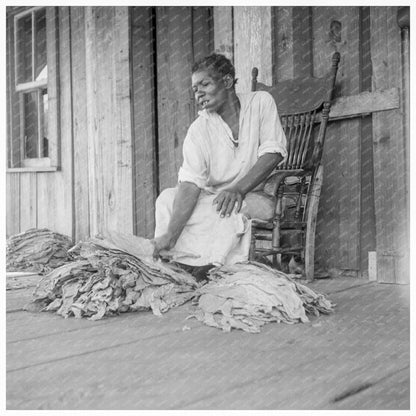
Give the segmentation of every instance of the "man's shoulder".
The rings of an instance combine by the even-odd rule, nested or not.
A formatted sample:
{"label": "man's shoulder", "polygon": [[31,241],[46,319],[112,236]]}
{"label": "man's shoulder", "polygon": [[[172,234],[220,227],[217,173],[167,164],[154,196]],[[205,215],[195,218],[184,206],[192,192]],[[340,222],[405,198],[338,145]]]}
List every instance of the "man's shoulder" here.
{"label": "man's shoulder", "polygon": [[238,94],[239,97],[241,101],[247,105],[256,105],[270,102],[270,100],[274,100],[272,96],[269,92],[265,91],[252,91],[250,92],[242,93]]}
{"label": "man's shoulder", "polygon": [[255,91],[250,93],[253,94],[253,99],[254,99],[261,102],[273,100],[273,98],[271,94],[267,91]]}
{"label": "man's shoulder", "polygon": [[188,129],[188,134],[192,135],[196,134],[200,137],[201,132],[205,130],[208,122],[209,122],[209,116],[202,111],[199,111],[197,117],[193,120]]}

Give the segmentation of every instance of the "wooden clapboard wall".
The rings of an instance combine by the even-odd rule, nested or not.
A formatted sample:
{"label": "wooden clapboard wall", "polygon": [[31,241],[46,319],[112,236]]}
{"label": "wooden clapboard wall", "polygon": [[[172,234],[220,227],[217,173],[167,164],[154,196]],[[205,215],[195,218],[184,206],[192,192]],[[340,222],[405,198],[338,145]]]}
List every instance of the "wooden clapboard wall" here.
{"label": "wooden clapboard wall", "polygon": [[132,190],[132,146],[130,85],[129,40],[130,20],[128,7],[87,7],[85,11],[86,51],[85,55],[87,100],[86,104],[88,145],[89,214],[90,220],[90,235],[106,229],[115,229],[122,232],[133,233]]}
{"label": "wooden clapboard wall", "polygon": [[[320,214],[317,229],[317,259],[327,267],[337,267],[343,269],[360,270],[360,165],[360,120],[354,119],[338,122],[330,123],[324,148],[323,161],[325,177],[320,203]],[[358,94],[360,83],[359,7],[318,7],[312,9],[312,25],[314,37],[313,48],[313,59],[314,75],[323,76],[327,71],[332,54],[337,50],[341,53],[340,67],[337,76],[337,85],[336,96],[346,96]]]}
{"label": "wooden clapboard wall", "polygon": [[[402,80],[400,30],[397,24],[397,7],[221,7],[221,19],[215,17],[218,12],[214,12],[215,49],[227,52],[234,60],[239,81],[237,88],[241,91],[249,91],[252,66],[259,66],[259,80],[266,83],[307,75],[323,76],[329,67],[331,55],[338,50],[341,54],[335,98],[350,97],[349,102],[359,109],[350,120],[346,115],[329,124],[323,159],[325,173],[318,217],[316,248],[316,260],[325,269],[335,268],[349,271],[353,276],[368,269],[368,251],[377,251],[379,281],[392,282],[404,282],[408,280],[407,244],[406,231],[409,224],[406,208],[408,172],[405,168],[408,149],[403,138],[403,112],[398,98]],[[375,97],[365,103],[371,91]],[[338,102],[347,102],[342,98]]]}
{"label": "wooden clapboard wall", "polygon": [[[404,130],[403,107],[398,109],[373,115],[374,169],[375,202],[377,242],[377,271],[379,280],[383,282],[396,282],[403,283],[408,281],[408,234],[409,220],[406,209],[409,190],[406,186],[408,182],[406,177],[407,155],[406,136]],[[401,52],[401,37],[400,30],[397,24],[397,7],[372,7],[371,12],[371,44],[373,64],[373,72],[372,85],[373,89],[384,89],[396,86],[400,87],[403,78]]]}
{"label": "wooden clapboard wall", "polygon": [[188,128],[197,115],[191,87],[191,70],[193,62],[209,54],[213,50],[212,7],[156,7],[157,94],[158,150],[158,162],[159,190],[174,186],[177,182],[177,174],[182,162],[182,145]]}
{"label": "wooden clapboard wall", "polygon": [[[71,77],[70,30],[69,7],[59,8],[58,18],[59,38],[58,77],[60,81],[60,110],[58,114],[58,122],[60,138],[60,169],[41,172],[37,172],[29,169],[19,168],[9,170],[6,174],[6,234],[10,236],[34,227],[46,227],[73,237],[73,206],[72,181],[72,127],[70,110],[72,106]],[[12,152],[9,162],[17,162],[21,155],[14,152],[14,146],[9,146]],[[8,76],[11,83],[9,90],[13,92],[14,76],[12,71]],[[10,49],[12,46],[12,35],[8,40]],[[8,61],[12,67],[13,62],[8,54]],[[8,17],[13,18],[13,13]]]}
{"label": "wooden clapboard wall", "polygon": [[59,145],[60,163],[58,171],[36,172],[23,169],[9,170],[7,174],[7,235],[11,235],[33,227],[46,227],[70,236],[76,241],[110,228],[133,233],[132,168],[132,142],[130,100],[130,18],[128,7],[59,7],[58,15],[59,43],[59,127],[60,136]]}
{"label": "wooden clapboard wall", "polygon": [[155,11],[153,7],[132,7],[131,12],[131,46],[132,100],[133,142],[133,172],[134,230],[135,234],[152,238],[154,230],[154,206],[158,188],[158,180],[157,173],[158,169],[156,112],[155,41]]}

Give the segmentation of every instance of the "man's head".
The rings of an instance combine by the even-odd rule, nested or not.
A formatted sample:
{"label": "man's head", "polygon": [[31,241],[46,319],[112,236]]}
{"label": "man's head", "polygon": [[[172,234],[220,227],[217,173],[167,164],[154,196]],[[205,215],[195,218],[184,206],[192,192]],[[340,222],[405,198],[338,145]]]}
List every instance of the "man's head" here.
{"label": "man's head", "polygon": [[200,106],[210,111],[215,111],[219,109],[227,98],[228,92],[233,91],[236,82],[235,75],[235,70],[230,60],[223,55],[214,53],[200,60],[193,65],[192,70],[192,88],[195,95],[195,98]]}
{"label": "man's head", "polygon": [[203,71],[207,71],[214,79],[218,80],[222,78],[226,80],[230,80],[233,87],[237,81],[235,78],[235,69],[233,65],[229,59],[225,56],[221,54],[214,53],[209,55],[194,63],[192,69],[192,73]]}

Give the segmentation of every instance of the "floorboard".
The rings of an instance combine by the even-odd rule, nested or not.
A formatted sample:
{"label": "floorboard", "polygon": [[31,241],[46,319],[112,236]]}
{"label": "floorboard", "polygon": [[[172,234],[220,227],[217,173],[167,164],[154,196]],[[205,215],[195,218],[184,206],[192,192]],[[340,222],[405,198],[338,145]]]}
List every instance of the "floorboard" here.
{"label": "floorboard", "polygon": [[[52,313],[33,313],[22,311],[7,313],[7,409],[14,409],[291,409],[409,409],[409,286],[375,284],[361,279],[320,279],[308,285],[314,290],[324,293],[337,304],[334,315],[312,317],[309,323],[292,325],[270,324],[265,326],[260,334],[250,334],[239,331],[224,333],[217,329],[208,327],[193,319],[186,320],[193,309],[189,303],[158,317],[149,312],[129,313],[95,322],[84,319],[64,318]],[[8,303],[17,308],[25,303],[29,289],[7,290]]]}

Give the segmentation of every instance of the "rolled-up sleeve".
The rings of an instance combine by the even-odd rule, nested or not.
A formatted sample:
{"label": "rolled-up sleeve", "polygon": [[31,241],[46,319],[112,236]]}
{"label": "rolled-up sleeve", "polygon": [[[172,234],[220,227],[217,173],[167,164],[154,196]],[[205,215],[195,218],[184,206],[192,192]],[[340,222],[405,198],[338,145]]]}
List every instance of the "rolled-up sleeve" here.
{"label": "rolled-up sleeve", "polygon": [[200,144],[195,136],[193,131],[189,129],[183,144],[183,163],[178,173],[178,182],[189,182],[193,183],[202,189],[206,186],[208,178],[207,162]]}
{"label": "rolled-up sleeve", "polygon": [[280,153],[284,159],[287,157],[286,142],[286,137],[282,127],[280,119],[274,99],[268,92],[261,92],[260,121],[260,145],[258,149],[258,157],[259,157],[267,153]]}

